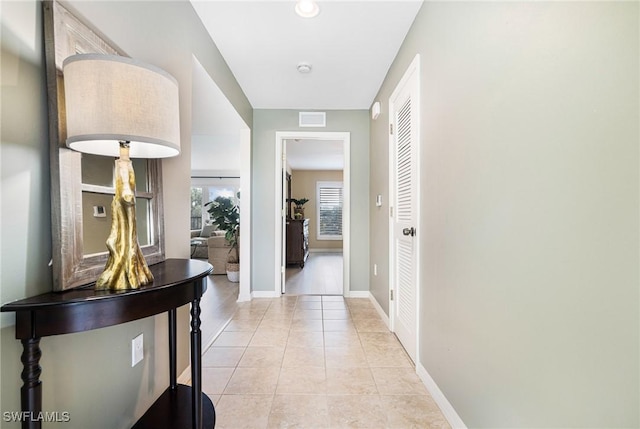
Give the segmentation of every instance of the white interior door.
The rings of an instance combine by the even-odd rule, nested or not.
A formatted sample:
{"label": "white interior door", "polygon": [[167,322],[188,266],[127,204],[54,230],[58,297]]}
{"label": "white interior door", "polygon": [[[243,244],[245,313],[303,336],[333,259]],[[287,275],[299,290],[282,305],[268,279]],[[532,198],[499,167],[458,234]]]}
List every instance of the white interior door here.
{"label": "white interior door", "polygon": [[417,69],[419,60],[418,56],[406,72],[390,99],[390,158],[392,206],[390,225],[391,243],[390,262],[391,288],[392,328],[410,356],[415,362],[418,340],[418,250],[417,229],[419,198],[418,186],[419,182],[418,156],[419,128],[419,73]]}
{"label": "white interior door", "polygon": [[286,149],[286,141],[283,141],[282,147],[282,151],[281,184],[282,182],[281,191],[280,219],[282,230],[281,240],[280,271],[281,275],[280,279],[281,289],[281,294],[286,293],[286,220],[287,194],[287,172]]}

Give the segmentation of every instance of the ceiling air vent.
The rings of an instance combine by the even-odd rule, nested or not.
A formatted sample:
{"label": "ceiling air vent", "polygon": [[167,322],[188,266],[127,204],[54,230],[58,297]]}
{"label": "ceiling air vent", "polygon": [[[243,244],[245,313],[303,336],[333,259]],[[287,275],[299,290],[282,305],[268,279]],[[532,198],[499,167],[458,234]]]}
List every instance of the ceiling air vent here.
{"label": "ceiling air vent", "polygon": [[299,127],[326,127],[326,112],[299,112]]}

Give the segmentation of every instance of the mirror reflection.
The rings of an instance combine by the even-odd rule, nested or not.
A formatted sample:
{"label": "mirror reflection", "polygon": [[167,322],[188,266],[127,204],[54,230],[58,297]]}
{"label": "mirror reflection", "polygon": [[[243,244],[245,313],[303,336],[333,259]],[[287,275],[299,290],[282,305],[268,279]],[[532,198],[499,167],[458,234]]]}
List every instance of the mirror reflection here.
{"label": "mirror reflection", "polygon": [[[88,154],[82,154],[81,166],[82,190],[83,256],[101,254],[107,251],[105,243],[110,233],[111,221],[111,203],[115,192],[114,183],[114,159],[106,157]],[[140,246],[151,245],[152,206],[149,200],[154,196],[149,193],[150,187],[148,171],[148,160],[142,159],[133,159],[133,163],[136,174],[136,199],[137,233]]]}

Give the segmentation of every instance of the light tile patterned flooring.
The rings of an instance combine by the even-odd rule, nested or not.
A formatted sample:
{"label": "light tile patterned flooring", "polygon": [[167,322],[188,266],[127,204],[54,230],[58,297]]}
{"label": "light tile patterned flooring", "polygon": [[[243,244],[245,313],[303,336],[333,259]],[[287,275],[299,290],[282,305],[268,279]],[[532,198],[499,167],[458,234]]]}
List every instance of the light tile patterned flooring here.
{"label": "light tile patterned flooring", "polygon": [[259,299],[240,304],[232,319],[203,356],[203,389],[215,402],[217,418],[216,428],[248,428],[253,429],[278,428],[449,428],[448,424],[416,374],[412,363],[396,338],[387,328],[368,299],[345,299],[341,296],[285,296],[275,299]]}

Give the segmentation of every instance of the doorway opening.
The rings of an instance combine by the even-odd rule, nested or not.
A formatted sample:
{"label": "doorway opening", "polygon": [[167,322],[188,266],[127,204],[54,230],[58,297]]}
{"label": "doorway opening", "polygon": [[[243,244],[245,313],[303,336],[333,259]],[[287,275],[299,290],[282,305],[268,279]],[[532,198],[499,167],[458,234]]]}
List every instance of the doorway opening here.
{"label": "doorway opening", "polygon": [[349,295],[349,211],[350,197],[349,162],[350,132],[276,132],[276,189],[280,190],[276,195],[275,254],[280,256],[276,260],[275,274],[276,294],[315,295]]}

